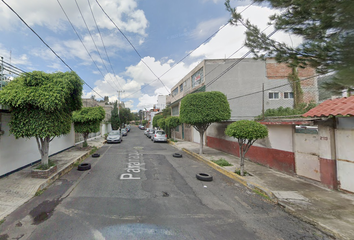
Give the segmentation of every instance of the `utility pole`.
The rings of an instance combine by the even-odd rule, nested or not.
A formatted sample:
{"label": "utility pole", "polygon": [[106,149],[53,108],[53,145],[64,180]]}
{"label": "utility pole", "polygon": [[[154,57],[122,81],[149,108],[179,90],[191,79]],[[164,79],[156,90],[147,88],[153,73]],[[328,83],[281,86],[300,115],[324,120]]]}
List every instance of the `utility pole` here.
{"label": "utility pole", "polygon": [[118,92],[118,105],[117,103],[118,107],[118,115],[120,121],[120,114],[119,116],[120,108],[120,93],[126,92],[124,90],[120,90],[116,92]]}
{"label": "utility pole", "polygon": [[2,85],[4,78],[3,73],[4,75],[3,68],[4,70],[3,63],[3,57],[1,57],[0,70],[0,90],[2,90]]}

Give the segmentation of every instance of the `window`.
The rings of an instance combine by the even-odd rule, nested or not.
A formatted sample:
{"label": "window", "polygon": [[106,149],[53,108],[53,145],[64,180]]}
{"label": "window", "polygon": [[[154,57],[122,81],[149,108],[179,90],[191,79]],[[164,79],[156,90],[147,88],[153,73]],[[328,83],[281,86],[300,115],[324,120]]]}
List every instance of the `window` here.
{"label": "window", "polygon": [[172,96],[174,96],[178,94],[178,87],[172,91]]}
{"label": "window", "polygon": [[194,75],[193,73],[192,80],[192,87],[194,87],[200,84],[200,83],[204,82],[203,73],[203,68],[199,69]]}
{"label": "window", "polygon": [[284,99],[293,99],[294,97],[293,92],[284,92]]}
{"label": "window", "polygon": [[175,129],[176,132],[179,132],[179,127],[178,125]]}
{"label": "window", "polygon": [[180,92],[183,92],[183,82],[180,86]]}
{"label": "window", "polygon": [[279,99],[279,92],[269,92],[269,99],[274,99],[272,100],[276,99]]}
{"label": "window", "polygon": [[179,107],[177,106],[173,107],[172,108],[172,116],[178,116],[179,114]]}

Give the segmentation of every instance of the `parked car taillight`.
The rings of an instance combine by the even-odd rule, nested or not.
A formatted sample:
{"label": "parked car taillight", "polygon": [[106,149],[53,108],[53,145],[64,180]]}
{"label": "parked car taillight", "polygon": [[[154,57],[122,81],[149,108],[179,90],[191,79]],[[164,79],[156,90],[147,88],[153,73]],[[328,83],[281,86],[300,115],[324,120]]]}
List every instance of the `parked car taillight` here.
{"label": "parked car taillight", "polygon": [[165,136],[167,139],[167,134]]}
{"label": "parked car taillight", "polygon": [[157,137],[156,133],[154,136],[155,137]]}

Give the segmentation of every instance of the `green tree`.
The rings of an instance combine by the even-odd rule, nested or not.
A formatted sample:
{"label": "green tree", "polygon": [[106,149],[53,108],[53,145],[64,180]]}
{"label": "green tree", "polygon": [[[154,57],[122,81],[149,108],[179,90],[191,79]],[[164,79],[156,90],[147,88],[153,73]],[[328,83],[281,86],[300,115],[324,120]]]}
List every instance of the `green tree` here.
{"label": "green tree", "polygon": [[165,130],[166,128],[166,124],[165,120],[167,119],[164,118],[162,118],[157,121],[159,127],[164,130],[167,131]]}
{"label": "green tree", "polygon": [[10,132],[17,138],[29,138],[33,137],[36,139],[39,151],[41,155],[41,161],[42,165],[48,165],[49,143],[56,137],[70,133],[71,128],[72,112],[81,109],[82,103],[81,99],[83,82],[75,72],[58,72],[50,74],[39,71],[32,72],[23,74],[12,81],[0,92],[0,103],[9,106],[11,111]]}
{"label": "green tree", "polygon": [[156,127],[157,129],[158,125],[158,120],[162,118],[164,118],[162,114],[157,114],[153,117],[152,124],[154,128]]}
{"label": "green tree", "polygon": [[89,133],[98,132],[100,129],[100,125],[101,121],[105,118],[105,112],[103,108],[104,107],[98,106],[96,107],[85,107],[78,111],[73,112],[73,116],[72,117],[74,124],[74,128],[75,132],[84,134],[83,135],[84,139],[83,147],[88,147],[87,140]]}
{"label": "green tree", "polygon": [[165,118],[169,116],[171,116],[171,107],[167,107],[162,110],[162,114],[164,117]]}
{"label": "green tree", "polygon": [[268,136],[268,129],[263,125],[257,122],[248,120],[241,120],[232,123],[228,125],[225,131],[225,134],[231,137],[237,138],[239,146],[240,158],[241,159],[240,164],[240,172],[241,176],[244,176],[244,161],[245,155],[249,149],[257,139],[262,139]]}
{"label": "green tree", "polygon": [[111,112],[111,121],[112,129],[114,130],[118,130],[118,129],[120,125],[120,120],[118,114],[118,112],[117,101],[116,101],[113,106],[113,110]]}
{"label": "green tree", "polygon": [[180,111],[180,119],[181,123],[191,124],[200,134],[200,154],[204,153],[203,152],[203,135],[211,123],[230,119],[231,115],[231,111],[226,97],[223,93],[215,91],[210,92],[204,92],[189,94],[184,97],[181,102]]}
{"label": "green tree", "polygon": [[330,71],[337,71],[337,77],[333,80],[340,83],[344,89],[352,87],[354,82],[354,20],[354,1],[350,0],[323,0],[319,1],[287,0],[253,0],[257,3],[269,3],[272,8],[282,11],[270,17],[270,23],[274,25],[275,29],[303,37],[303,43],[295,47],[289,46],[284,43],[271,39],[256,26],[243,19],[240,13],[230,6],[230,0],[226,0],[225,4],[227,9],[232,15],[230,20],[231,24],[244,24],[248,30],[246,32],[246,45],[257,58],[274,57],[279,62],[288,63],[290,67],[305,67],[309,65],[317,70],[318,73],[327,73]]}
{"label": "green tree", "polygon": [[129,122],[131,119],[130,109],[128,108],[123,108],[121,107],[119,111],[119,116],[120,124],[125,124],[129,123]]}
{"label": "green tree", "polygon": [[180,119],[180,118],[176,116],[173,116],[166,119],[166,125],[168,126],[169,130],[173,130],[174,135],[173,137],[175,140],[175,132],[176,127],[180,125],[181,124]]}
{"label": "green tree", "polygon": [[149,122],[147,120],[143,120],[142,123],[143,126],[147,126],[145,125]]}

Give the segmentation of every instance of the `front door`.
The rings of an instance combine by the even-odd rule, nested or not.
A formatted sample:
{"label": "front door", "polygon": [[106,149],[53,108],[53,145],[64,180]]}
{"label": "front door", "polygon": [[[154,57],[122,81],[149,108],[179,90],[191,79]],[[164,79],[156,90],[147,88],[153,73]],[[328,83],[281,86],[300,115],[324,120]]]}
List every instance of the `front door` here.
{"label": "front door", "polygon": [[182,123],[182,138],[184,141],[184,123]]}

